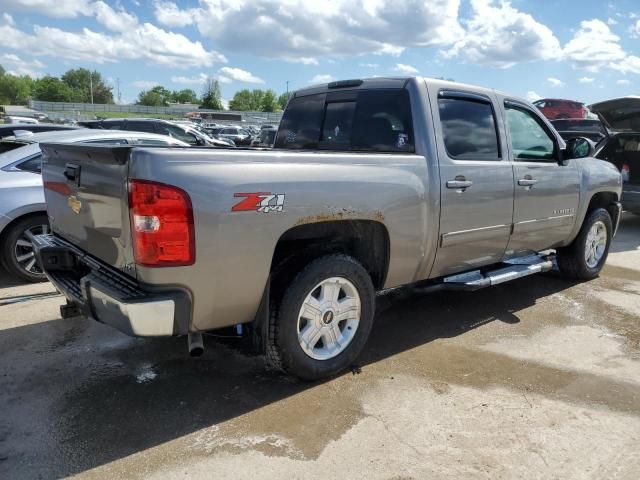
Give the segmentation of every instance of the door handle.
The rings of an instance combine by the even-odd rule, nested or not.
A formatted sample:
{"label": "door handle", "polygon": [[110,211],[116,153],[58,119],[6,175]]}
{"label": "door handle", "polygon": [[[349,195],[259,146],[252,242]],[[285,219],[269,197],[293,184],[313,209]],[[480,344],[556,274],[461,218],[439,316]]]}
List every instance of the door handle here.
{"label": "door handle", "polygon": [[537,182],[537,180],[532,178],[524,178],[518,180],[518,185],[523,186],[532,186],[536,184]]}
{"label": "door handle", "polygon": [[69,163],[65,165],[65,169],[63,173],[64,177],[69,181],[74,183],[79,186],[79,181],[80,167],[81,166]]}
{"label": "door handle", "polygon": [[446,187],[452,189],[465,189],[472,186],[473,182],[468,180],[458,179],[454,180],[450,180],[446,182]]}

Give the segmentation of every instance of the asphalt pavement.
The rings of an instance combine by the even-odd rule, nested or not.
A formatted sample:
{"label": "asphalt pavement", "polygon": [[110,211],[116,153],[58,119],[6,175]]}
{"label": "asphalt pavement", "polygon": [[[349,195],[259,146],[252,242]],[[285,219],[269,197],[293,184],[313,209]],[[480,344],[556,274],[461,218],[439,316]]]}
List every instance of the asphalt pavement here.
{"label": "asphalt pavement", "polygon": [[472,293],[448,292],[427,295],[405,287],[378,296],[376,321],[370,342],[354,370],[321,383],[303,383],[264,369],[262,357],[252,356],[240,340],[208,337],[204,357],[188,358],[185,338],[132,339],[106,326],[79,318],[62,320],[57,309],[62,300],[48,283],[20,286],[0,272],[0,479],[79,477],[88,479],[155,478],[228,478],[239,479],[294,478],[397,479],[449,478],[640,479],[640,217],[625,215],[603,275],[588,283],[570,282],[551,272]]}

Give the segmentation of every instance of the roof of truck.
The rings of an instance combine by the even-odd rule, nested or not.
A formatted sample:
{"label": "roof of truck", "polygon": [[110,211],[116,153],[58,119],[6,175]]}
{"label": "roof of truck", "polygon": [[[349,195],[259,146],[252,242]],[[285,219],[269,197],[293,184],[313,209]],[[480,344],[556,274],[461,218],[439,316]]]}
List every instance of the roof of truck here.
{"label": "roof of truck", "polygon": [[[496,93],[511,98],[519,98],[512,95],[502,92],[484,87],[428,77],[408,77],[377,77],[361,79],[347,80],[315,85],[298,90],[294,94],[294,96],[303,96],[331,91],[339,91],[343,89],[383,89],[404,88],[408,82],[415,80],[419,81],[422,80],[430,84],[436,83],[442,87],[452,89],[461,88],[470,89],[479,93]],[[345,86],[336,85],[341,83]]]}

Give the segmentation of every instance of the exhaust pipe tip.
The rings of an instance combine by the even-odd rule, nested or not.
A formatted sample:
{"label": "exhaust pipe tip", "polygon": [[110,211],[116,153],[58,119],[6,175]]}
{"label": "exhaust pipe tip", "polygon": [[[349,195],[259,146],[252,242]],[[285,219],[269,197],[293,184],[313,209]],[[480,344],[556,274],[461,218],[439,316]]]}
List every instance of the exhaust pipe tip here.
{"label": "exhaust pipe tip", "polygon": [[189,353],[191,357],[199,357],[204,354],[204,350],[203,337],[201,333],[188,333],[188,345]]}

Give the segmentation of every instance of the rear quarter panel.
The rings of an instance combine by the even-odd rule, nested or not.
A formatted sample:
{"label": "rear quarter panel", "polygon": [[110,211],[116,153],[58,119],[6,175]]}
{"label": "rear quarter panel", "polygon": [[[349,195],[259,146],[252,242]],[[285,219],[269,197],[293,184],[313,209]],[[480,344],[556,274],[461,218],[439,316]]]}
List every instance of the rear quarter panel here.
{"label": "rear quarter panel", "polygon": [[[204,330],[251,321],[257,310],[270,273],[272,257],[279,239],[287,230],[301,224],[321,221],[355,219],[376,221],[384,225],[390,236],[390,260],[386,287],[412,282],[426,271],[426,239],[428,231],[437,231],[437,216],[428,216],[425,183],[429,176],[426,158],[420,155],[358,154],[306,152],[209,150],[184,152],[168,149],[135,149],[130,166],[130,178],[150,179],[178,186],[189,193],[193,205],[196,237],[196,260],[193,266],[172,268],[136,268],[140,281],[158,285],[178,285],[190,289],[193,300],[193,329]],[[243,200],[234,194],[260,192],[284,195],[283,212],[232,211],[233,206]],[[436,225],[429,225],[429,217]]]}

